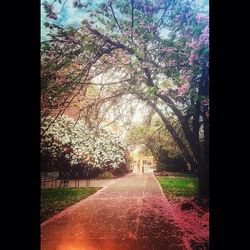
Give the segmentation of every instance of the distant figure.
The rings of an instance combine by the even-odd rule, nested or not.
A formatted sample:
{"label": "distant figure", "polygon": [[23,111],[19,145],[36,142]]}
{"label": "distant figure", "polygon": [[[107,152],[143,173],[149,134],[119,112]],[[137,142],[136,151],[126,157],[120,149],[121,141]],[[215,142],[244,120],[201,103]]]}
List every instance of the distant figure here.
{"label": "distant figure", "polygon": [[130,172],[134,172],[134,165],[132,163],[130,166]]}
{"label": "distant figure", "polygon": [[62,187],[68,187],[69,179],[69,172],[62,172],[60,178],[60,187],[64,186]]}
{"label": "distant figure", "polygon": [[64,175],[64,187],[68,187],[69,180],[69,176],[70,176],[69,172],[65,172]]}
{"label": "distant figure", "polygon": [[138,161],[137,164],[137,173],[138,173],[142,172],[140,170],[140,161]]}

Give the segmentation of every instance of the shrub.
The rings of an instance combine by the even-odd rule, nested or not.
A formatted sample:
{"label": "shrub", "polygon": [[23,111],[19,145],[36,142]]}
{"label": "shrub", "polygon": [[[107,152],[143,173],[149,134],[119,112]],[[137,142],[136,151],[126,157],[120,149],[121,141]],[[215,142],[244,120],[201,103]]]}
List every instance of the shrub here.
{"label": "shrub", "polygon": [[182,156],[176,156],[178,157],[171,158],[167,157],[163,164],[162,162],[161,162],[157,164],[157,171],[163,171],[176,172],[180,172],[184,171],[188,169],[187,163],[185,161]]}
{"label": "shrub", "polygon": [[99,174],[98,178],[103,179],[110,179],[114,178],[114,176],[111,172],[107,171],[104,172],[100,174]]}
{"label": "shrub", "polygon": [[113,174],[116,176],[121,176],[129,172],[128,165],[124,163],[121,163],[118,168],[114,169]]}

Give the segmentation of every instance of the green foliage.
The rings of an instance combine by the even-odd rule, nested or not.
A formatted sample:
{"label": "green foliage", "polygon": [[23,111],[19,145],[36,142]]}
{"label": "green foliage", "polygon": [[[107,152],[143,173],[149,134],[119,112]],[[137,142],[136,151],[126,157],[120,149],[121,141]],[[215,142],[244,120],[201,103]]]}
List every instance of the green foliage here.
{"label": "green foliage", "polygon": [[157,86],[152,86],[154,87],[148,87],[147,91],[147,95],[150,96],[154,96],[157,91]]}
{"label": "green foliage", "polygon": [[189,97],[191,101],[192,99],[194,103],[198,100],[199,96],[193,89],[190,89],[188,92],[188,97]]}
{"label": "green foliage", "polygon": [[101,188],[93,187],[85,187],[81,188],[55,188],[41,189],[41,201],[40,216],[41,222],[42,222],[51,217],[57,213],[63,210],[67,207],[70,206],[87,197],[99,190]]}
{"label": "green foliage", "polygon": [[198,51],[198,55],[201,56],[208,56],[209,52],[209,48],[205,46],[202,46]]}
{"label": "green foliage", "polygon": [[111,172],[107,171],[104,172],[100,174],[99,174],[98,178],[101,179],[113,179],[114,177],[114,176]]}
{"label": "green foliage", "polygon": [[159,162],[158,161],[157,167],[157,171],[160,172],[167,171],[166,168],[166,164]]}
{"label": "green foliage", "polygon": [[144,150],[148,151],[148,149],[159,162],[165,163],[165,156],[172,158],[179,156],[181,153],[178,147],[172,138],[170,134],[165,128],[163,122],[159,118],[153,117],[150,124],[138,124],[132,127],[128,132],[126,137],[126,141],[127,145],[131,145],[131,146],[140,144],[144,146]]}
{"label": "green foliage", "polygon": [[168,156],[167,152],[162,152],[162,154],[159,158],[159,161],[157,165],[157,170],[160,171],[161,171],[180,172],[186,170],[187,170],[187,164],[183,157],[180,155],[178,155],[171,157]]}

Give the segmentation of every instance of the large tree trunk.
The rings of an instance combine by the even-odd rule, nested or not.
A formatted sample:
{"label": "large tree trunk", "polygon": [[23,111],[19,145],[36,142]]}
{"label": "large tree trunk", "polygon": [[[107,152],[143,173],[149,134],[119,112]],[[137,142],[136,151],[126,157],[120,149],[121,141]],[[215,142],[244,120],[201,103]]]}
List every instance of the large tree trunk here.
{"label": "large tree trunk", "polygon": [[209,123],[208,119],[205,114],[203,114],[204,126],[204,139],[203,158],[202,156],[203,160],[199,165],[199,169],[200,175],[199,174],[200,189],[199,196],[202,198],[209,198]]}
{"label": "large tree trunk", "polygon": [[[198,167],[199,181],[199,194],[200,198],[209,198],[209,120],[206,114],[207,110],[208,112],[208,107],[203,107],[203,111],[201,114],[203,119],[204,137],[204,142],[203,149],[201,153],[202,157],[202,161],[200,162]],[[208,72],[205,67],[204,67],[202,75],[204,76],[202,84],[199,84],[199,94],[202,95],[207,96],[209,92],[208,85]]]}
{"label": "large tree trunk", "polygon": [[191,156],[186,147],[180,139],[173,128],[170,123],[164,115],[157,107],[155,104],[149,101],[148,103],[159,115],[164,123],[165,126],[172,136],[174,140],[182,151],[183,155],[190,165],[193,170],[196,169],[198,170],[199,193],[199,198],[209,198],[209,172],[208,151],[208,129],[205,123],[205,145],[204,149],[203,154],[203,156],[199,147],[193,147],[193,151],[195,156],[195,159]]}

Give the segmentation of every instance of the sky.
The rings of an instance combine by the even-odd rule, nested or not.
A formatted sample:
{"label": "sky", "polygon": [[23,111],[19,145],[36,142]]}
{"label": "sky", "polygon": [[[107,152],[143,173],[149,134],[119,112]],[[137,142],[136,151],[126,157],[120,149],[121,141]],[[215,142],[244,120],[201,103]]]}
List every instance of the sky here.
{"label": "sky", "polygon": [[[73,7],[73,0],[65,0],[65,4],[63,9],[61,4],[55,4],[55,11],[56,13],[60,12],[60,14],[58,14],[58,18],[57,20],[49,19],[50,23],[51,22],[61,25],[60,24],[66,25],[77,26],[76,27],[80,25],[82,20],[87,18],[88,16],[89,15],[85,12],[84,14],[84,9],[80,9],[76,8]],[[47,35],[46,34],[48,33],[49,29],[44,27],[44,23],[48,20],[44,11],[44,7],[41,7],[41,40],[44,41],[48,39]],[[41,0],[41,3],[45,1]],[[91,1],[94,2],[94,1],[95,0]]]}
{"label": "sky", "polygon": [[[79,27],[81,23],[81,21],[88,18],[88,14],[85,10],[85,8],[80,9],[78,8],[74,8],[73,5],[73,0],[62,0],[62,4],[59,4],[57,1],[54,5],[55,12],[57,13],[59,12],[57,20],[49,19],[50,22],[57,23],[55,24],[69,25],[77,27],[78,26]],[[44,27],[44,24],[48,19],[45,14],[43,6],[41,8],[41,41],[43,41],[48,40],[48,36],[46,34],[48,33],[49,29]],[[96,8],[97,4],[99,4],[103,1],[105,2],[105,0],[90,0],[86,1],[87,0],[81,0],[82,3],[90,2],[91,3],[90,8],[92,9]],[[202,5],[204,2],[208,4],[208,0],[194,0],[198,3]],[[65,1],[65,5],[62,9],[62,5]],[[40,0],[42,4],[45,0]],[[51,2],[53,1],[49,1],[47,2]]]}

